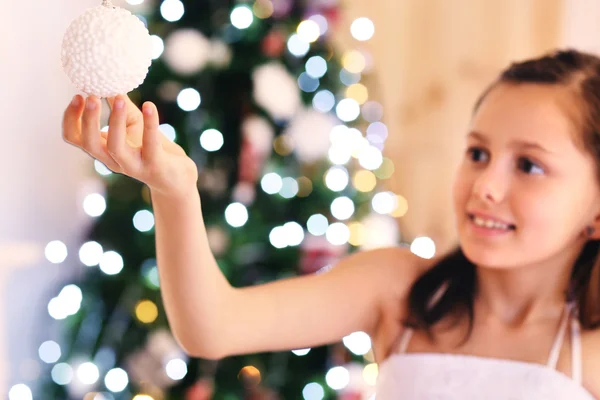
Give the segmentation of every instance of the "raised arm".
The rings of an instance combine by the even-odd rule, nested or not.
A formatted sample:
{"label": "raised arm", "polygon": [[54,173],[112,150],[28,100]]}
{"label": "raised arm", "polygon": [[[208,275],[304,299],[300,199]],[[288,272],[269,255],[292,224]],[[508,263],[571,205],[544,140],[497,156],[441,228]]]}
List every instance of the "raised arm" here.
{"label": "raised arm", "polygon": [[228,355],[309,347],[334,342],[355,331],[373,332],[379,316],[380,304],[385,298],[407,288],[416,275],[415,256],[405,249],[394,248],[355,253],[343,259],[327,273],[290,278],[264,284],[242,288],[232,288],[220,271],[210,250],[196,190],[190,188],[189,194],[183,197],[165,196],[153,196],[156,226],[156,241],[162,293],[168,316],[176,336],[185,349],[192,354],[209,358],[220,358]]}
{"label": "raised arm", "polygon": [[66,110],[63,125],[64,138],[68,142],[81,148],[116,172],[128,175],[145,183],[150,188],[155,217],[156,247],[162,294],[166,311],[174,336],[188,353],[206,358],[220,358],[228,355],[309,347],[333,342],[352,332],[360,330],[372,334],[378,320],[383,300],[406,290],[415,278],[418,270],[416,257],[407,250],[394,248],[357,253],[343,259],[327,273],[286,279],[272,283],[243,288],[233,288],[221,272],[209,247],[202,215],[199,195],[196,188],[197,172],[195,165],[176,144],[169,141],[159,132],[157,110],[152,103],[143,104],[144,114],[124,95],[111,100],[112,110],[107,135],[99,131],[100,101],[92,97],[86,101],[94,107],[86,108],[82,98]]}

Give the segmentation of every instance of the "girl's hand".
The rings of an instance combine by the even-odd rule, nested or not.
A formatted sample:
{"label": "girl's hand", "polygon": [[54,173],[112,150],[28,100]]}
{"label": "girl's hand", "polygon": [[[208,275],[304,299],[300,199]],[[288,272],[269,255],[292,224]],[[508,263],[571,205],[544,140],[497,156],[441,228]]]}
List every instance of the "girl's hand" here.
{"label": "girl's hand", "polygon": [[143,113],[125,94],[107,99],[111,108],[108,132],[100,132],[100,120],[101,102],[97,97],[91,96],[84,100],[82,96],[76,95],[65,111],[63,119],[63,137],[66,142],[80,148],[115,172],[127,175],[144,183],[152,190],[165,195],[183,195],[191,189],[196,190],[198,172],[195,163],[188,157],[180,146],[166,138],[159,129],[159,116],[155,105],[149,101],[143,104]]}

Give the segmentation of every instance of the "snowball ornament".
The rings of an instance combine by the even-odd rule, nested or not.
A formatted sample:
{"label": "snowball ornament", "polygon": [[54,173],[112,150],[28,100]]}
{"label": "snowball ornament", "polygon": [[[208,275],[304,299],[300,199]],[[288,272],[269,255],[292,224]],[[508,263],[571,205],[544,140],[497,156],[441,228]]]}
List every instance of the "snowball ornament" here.
{"label": "snowball ornament", "polygon": [[152,42],[148,30],[140,19],[127,10],[112,5],[111,0],[103,0],[101,5],[89,9],[77,18],[69,25],[63,38],[61,58],[63,69],[73,84],[84,93],[102,98],[125,94],[136,88],[144,81],[152,61]]}

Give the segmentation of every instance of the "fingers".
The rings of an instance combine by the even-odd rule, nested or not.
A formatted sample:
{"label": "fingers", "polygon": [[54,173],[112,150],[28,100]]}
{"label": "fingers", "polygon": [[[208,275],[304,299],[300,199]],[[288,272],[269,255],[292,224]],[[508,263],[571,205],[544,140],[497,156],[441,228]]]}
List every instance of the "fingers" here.
{"label": "fingers", "polygon": [[66,109],[63,116],[62,126],[63,134],[63,138],[66,142],[77,146],[81,146],[81,122],[80,118],[84,105],[83,97],[76,95]]}
{"label": "fingers", "polygon": [[100,153],[102,149],[100,137],[100,124],[99,120],[100,114],[100,108],[101,104],[99,99],[94,96],[89,96],[86,100],[83,112],[81,125],[82,127],[82,147],[89,153],[94,156],[96,156]]}
{"label": "fingers", "polygon": [[65,140],[81,148],[94,158],[102,162],[110,169],[115,172],[120,172],[121,168],[108,154],[106,150],[105,140],[101,138],[99,125],[100,107],[100,100],[94,97],[88,97],[86,101],[81,96],[77,95],[65,114],[65,120],[64,124],[65,128]]}
{"label": "fingers", "polygon": [[134,172],[139,169],[140,165],[139,149],[132,148],[127,142],[127,114],[125,96],[118,95],[114,100],[113,105],[113,109],[110,115],[109,122],[109,131],[106,146],[108,152],[113,159],[126,171]]}
{"label": "fingers", "polygon": [[[163,140],[167,140],[159,129],[159,115],[156,107],[151,101],[143,104],[143,114],[131,101],[126,95],[120,95],[108,100],[112,110],[109,120],[109,132],[100,132],[100,124],[101,102],[96,96],[90,96],[86,99],[77,94],[65,111],[63,118],[63,137],[65,141],[81,148],[93,157],[103,163],[112,171],[129,175],[136,175],[140,173],[144,164],[148,164],[156,162],[163,148]],[[138,124],[143,126],[142,130],[141,147],[128,140],[128,130],[135,131],[128,124],[128,118],[133,109],[138,111]]]}
{"label": "fingers", "polygon": [[145,102],[142,106],[144,122],[142,154],[142,159],[147,162],[151,162],[157,159],[159,153],[162,149],[161,138],[162,140],[162,133],[159,129],[159,119],[156,107],[152,102]]}
{"label": "fingers", "polygon": [[114,110],[114,105],[115,99],[120,98],[125,101],[125,106],[126,114],[127,118],[133,120],[140,117],[141,112],[137,106],[131,99],[127,94],[120,95],[106,98],[107,101],[111,110]]}

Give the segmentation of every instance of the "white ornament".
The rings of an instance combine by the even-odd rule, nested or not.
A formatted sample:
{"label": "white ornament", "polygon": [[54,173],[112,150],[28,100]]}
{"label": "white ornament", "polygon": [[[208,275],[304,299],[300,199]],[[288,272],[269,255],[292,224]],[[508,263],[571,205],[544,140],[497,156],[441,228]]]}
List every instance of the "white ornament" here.
{"label": "white ornament", "polygon": [[126,9],[113,6],[109,0],[103,0],[102,5],[90,8],[69,25],[63,38],[61,59],[63,69],[74,85],[84,93],[102,98],[128,93],[143,83],[152,62],[152,41],[148,31],[143,22]]}
{"label": "white ornament", "polygon": [[304,109],[289,124],[284,133],[291,139],[295,153],[300,160],[307,163],[311,163],[319,160],[325,158],[329,150],[330,144],[330,135],[331,131],[339,122],[329,114],[325,114],[311,109]]}
{"label": "white ornament", "polygon": [[253,80],[254,86],[253,93],[256,103],[265,109],[275,120],[289,120],[294,116],[301,106],[301,101],[299,89],[296,80],[283,65],[277,62],[272,62],[261,66],[253,71]]}
{"label": "white ornament", "polygon": [[242,124],[241,129],[243,134],[249,141],[257,152],[263,157],[269,155],[273,149],[274,131],[270,123],[264,118],[254,115],[245,119]]}
{"label": "white ornament", "polygon": [[202,33],[195,29],[191,28],[184,28],[171,33],[165,41],[165,50],[163,54],[165,61],[172,70],[182,75],[191,75],[198,72],[203,69],[209,60],[211,49],[211,43]]}

